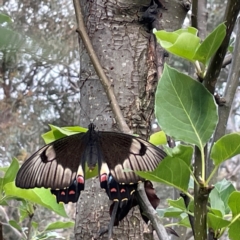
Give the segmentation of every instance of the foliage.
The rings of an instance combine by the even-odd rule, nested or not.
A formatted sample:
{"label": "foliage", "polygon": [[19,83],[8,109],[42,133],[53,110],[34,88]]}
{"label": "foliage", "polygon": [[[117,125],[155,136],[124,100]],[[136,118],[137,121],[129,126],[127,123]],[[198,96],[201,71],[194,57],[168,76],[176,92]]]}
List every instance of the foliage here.
{"label": "foliage", "polygon": [[[191,201],[187,207],[181,198],[175,201],[168,200],[169,208],[164,210],[160,211],[161,217],[173,217],[179,219],[178,224],[183,226],[190,227],[188,216],[194,216],[194,197],[188,192],[188,185],[191,175],[196,184],[204,188],[210,188],[208,203],[207,224],[209,229],[214,232],[214,239],[220,238],[227,229],[229,238],[235,240],[239,239],[239,235],[238,230],[240,226],[240,210],[239,206],[240,194],[235,188],[230,181],[223,180],[215,184],[213,190],[208,185],[214,173],[218,168],[220,164],[232,157],[240,153],[240,144],[239,146],[240,135],[236,133],[225,135],[216,142],[211,150],[210,155],[215,167],[207,180],[204,169],[206,162],[204,152],[204,148],[213,134],[218,121],[217,108],[214,98],[203,85],[194,79],[166,65],[165,64],[164,71],[158,84],[155,101],[155,113],[159,124],[162,130],[168,135],[176,140],[190,145],[180,145],[175,148],[179,149],[180,156],[176,156],[174,153],[165,158],[153,172],[138,172],[139,175],[153,181],[162,182],[175,187],[188,196]],[[220,24],[201,44],[197,36],[197,31],[193,28],[183,29],[170,33],[155,30],[155,34],[162,47],[174,54],[192,61],[200,61],[205,65],[203,69],[207,68],[207,64],[220,45],[226,33],[224,24]],[[198,147],[201,153],[202,175],[197,177],[194,173],[191,167],[192,151],[191,145]],[[204,72],[202,72],[200,76],[204,76]]]}
{"label": "foliage", "polygon": [[[70,221],[65,222],[57,221],[48,225],[42,231],[38,223],[31,221],[36,209],[38,204],[53,211],[60,216],[67,217],[63,204],[57,204],[55,197],[50,193],[50,190],[41,188],[41,189],[36,188],[34,189],[21,189],[16,187],[14,182],[19,166],[18,160],[14,158],[10,166],[8,167],[0,168],[0,171],[4,173],[3,177],[0,178],[0,205],[6,206],[10,200],[15,200],[21,203],[18,209],[19,216],[19,220],[17,222],[16,218],[9,220],[8,224],[12,227],[16,229],[22,237],[22,239],[29,239],[27,235],[31,234],[32,239],[48,239],[53,237],[60,238],[60,235],[54,230],[66,228],[70,228],[74,226],[74,222]],[[24,220],[28,220],[31,225],[31,230],[30,230],[24,226]],[[27,232],[32,231],[29,233]]]}

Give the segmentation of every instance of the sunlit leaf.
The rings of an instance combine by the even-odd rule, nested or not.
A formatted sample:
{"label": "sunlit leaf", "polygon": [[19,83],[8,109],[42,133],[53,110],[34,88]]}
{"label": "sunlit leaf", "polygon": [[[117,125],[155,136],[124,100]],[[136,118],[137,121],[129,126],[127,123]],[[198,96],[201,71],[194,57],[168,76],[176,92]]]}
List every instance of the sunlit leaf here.
{"label": "sunlit leaf", "polygon": [[18,188],[15,186],[15,182],[12,182],[5,184],[4,189],[6,195],[9,196],[14,196],[19,198],[23,198],[30,201],[34,203],[36,203],[51,210],[64,217],[67,217],[63,204],[59,204],[56,202],[56,198],[51,194],[50,190],[42,188],[26,189],[22,189]]}

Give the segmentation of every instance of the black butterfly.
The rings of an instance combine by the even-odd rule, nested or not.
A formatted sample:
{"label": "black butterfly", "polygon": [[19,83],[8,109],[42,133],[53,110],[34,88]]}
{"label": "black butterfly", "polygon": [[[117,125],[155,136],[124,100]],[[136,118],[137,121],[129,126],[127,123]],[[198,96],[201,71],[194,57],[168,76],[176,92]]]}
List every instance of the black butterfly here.
{"label": "black butterfly", "polygon": [[110,199],[116,201],[120,202],[119,209],[127,209],[124,214],[119,211],[118,216],[118,220],[122,219],[127,213],[131,207],[127,201],[135,199],[133,194],[137,187],[137,183],[143,179],[131,171],[124,171],[124,169],[130,169],[134,171],[150,171],[154,170],[162,159],[166,156],[165,152],[148,142],[138,137],[122,133],[102,131],[95,131],[93,124],[89,124],[89,130],[85,133],[80,133],[59,139],[43,147],[26,160],[18,172],[16,179],[16,186],[22,188],[27,188],[41,187],[50,188],[52,193],[57,196],[57,202],[77,202],[80,195],[80,191],[84,189],[85,175],[85,166],[92,170],[97,166],[99,174],[100,186],[105,189]]}

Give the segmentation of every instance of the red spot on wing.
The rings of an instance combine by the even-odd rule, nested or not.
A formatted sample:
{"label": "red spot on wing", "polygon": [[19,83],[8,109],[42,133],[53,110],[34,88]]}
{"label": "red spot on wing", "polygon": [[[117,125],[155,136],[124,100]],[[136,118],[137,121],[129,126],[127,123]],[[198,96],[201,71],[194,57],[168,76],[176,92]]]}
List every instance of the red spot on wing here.
{"label": "red spot on wing", "polygon": [[126,192],[126,191],[123,187],[120,191],[121,193]]}
{"label": "red spot on wing", "polygon": [[116,188],[112,188],[111,187],[110,192],[117,192]]}
{"label": "red spot on wing", "polygon": [[83,176],[78,175],[77,178],[77,182],[81,184],[84,184],[84,180]]}
{"label": "red spot on wing", "polygon": [[75,193],[75,191],[71,190],[69,191],[69,195],[74,195]]}
{"label": "red spot on wing", "polygon": [[65,195],[65,192],[63,191],[62,190],[61,195]]}
{"label": "red spot on wing", "polygon": [[108,177],[107,174],[102,174],[100,177],[100,182],[102,182],[107,181]]}

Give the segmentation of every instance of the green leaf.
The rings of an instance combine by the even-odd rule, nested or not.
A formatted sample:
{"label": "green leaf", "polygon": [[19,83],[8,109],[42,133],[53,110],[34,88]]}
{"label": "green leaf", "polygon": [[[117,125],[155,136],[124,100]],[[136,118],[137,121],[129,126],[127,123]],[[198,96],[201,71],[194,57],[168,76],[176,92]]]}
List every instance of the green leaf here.
{"label": "green leaf", "polygon": [[22,230],[20,225],[14,220],[10,220],[9,223],[10,225],[16,229],[21,232]]}
{"label": "green leaf", "polygon": [[160,132],[153,133],[150,137],[149,142],[157,146],[160,145],[166,144],[167,143],[167,139],[165,133],[162,131],[158,131]]}
{"label": "green leaf", "polygon": [[[191,165],[192,156],[193,152],[193,147],[188,145],[182,145],[180,144],[173,148],[168,148],[167,152],[168,154],[168,155],[176,157],[182,160],[189,166]],[[167,148],[166,146],[165,150]]]}
{"label": "green leaf", "polygon": [[31,223],[34,229],[37,229],[39,225],[39,223],[34,221],[31,222]]}
{"label": "green leaf", "polygon": [[232,134],[228,134],[222,137],[213,145],[211,153],[211,159],[213,159],[215,165],[219,165],[224,161],[238,154],[240,154],[240,134],[238,133],[230,133]]}
{"label": "green leaf", "polygon": [[43,138],[46,144],[50,143],[58,139],[75,134],[82,132],[86,132],[87,130],[88,129],[77,126],[69,127],[65,127],[61,128],[53,125],[49,125],[51,129],[51,130],[46,133],[42,134],[42,138]]}
{"label": "green leaf", "polygon": [[167,156],[163,161],[161,161],[157,168],[155,170],[151,172],[143,171],[136,171],[137,174],[142,177],[151,181],[162,182],[169,185],[177,188],[181,191],[186,192],[188,188],[188,185],[190,176],[190,172],[189,168],[186,164],[185,162],[178,158],[172,157]]}
{"label": "green leaf", "polygon": [[3,186],[8,183],[14,181],[15,178],[18,170],[19,170],[19,164],[16,158],[13,158],[13,159],[10,166],[9,167],[6,172],[3,179]]}
{"label": "green leaf", "polygon": [[182,197],[178,198],[177,200],[173,200],[169,199],[167,201],[170,206],[180,209],[184,211],[186,211],[186,207],[184,201]]}
{"label": "green leaf", "polygon": [[226,34],[226,27],[224,23],[222,23],[216,27],[213,32],[210,33],[207,37],[201,44],[197,50],[195,55],[193,59],[198,60],[205,64],[206,64],[208,60],[212,57],[220,46]]}
{"label": "green leaf", "polygon": [[225,179],[223,179],[223,180],[215,184],[215,188],[219,193],[219,195],[225,206],[225,214],[228,214],[230,211],[228,204],[228,200],[230,195],[231,195],[231,193],[235,191],[235,188],[231,182]]}
{"label": "green leaf", "polygon": [[74,227],[74,222],[71,221],[67,222],[58,221],[53,223],[52,223],[47,226],[44,231],[54,230],[59,229],[71,228]]}
{"label": "green leaf", "polygon": [[61,216],[66,217],[67,217],[63,204],[57,204],[55,197],[52,195],[48,189],[41,188],[27,189],[29,190],[17,188],[15,185],[15,182],[11,182],[6,184],[5,184],[4,188],[6,196],[14,196],[19,198],[23,198],[30,201],[34,203],[36,203],[53,211]]}
{"label": "green leaf", "polygon": [[229,198],[228,203],[229,206],[232,212],[233,217],[237,216],[235,215],[240,215],[240,192],[235,191],[235,192],[232,193]]}
{"label": "green leaf", "polygon": [[208,227],[212,228],[215,232],[216,231],[229,225],[230,221],[224,219],[218,216],[211,213],[208,213],[207,218],[208,223]]}
{"label": "green leaf", "polygon": [[200,39],[197,35],[197,30],[192,27],[190,27],[186,29],[181,29],[174,32],[167,32],[164,30],[158,31],[154,30],[153,32],[161,46],[169,52],[178,56],[189,60],[192,61],[196,51],[200,44]]}
{"label": "green leaf", "polygon": [[8,170],[9,166],[4,166],[6,167],[0,167],[0,171],[5,172]]}
{"label": "green leaf", "polygon": [[157,88],[155,99],[155,113],[159,124],[162,130],[168,135],[178,140],[184,141],[184,142],[197,145],[201,150],[208,141],[214,132],[218,119],[217,108],[213,97],[202,84],[196,81],[188,76],[181,73],[165,64],[164,71]]}
{"label": "green leaf", "polygon": [[239,219],[237,220],[233,223],[230,225],[228,233],[229,237],[229,239],[234,240],[240,240],[240,236],[239,232],[240,226],[240,221]]}
{"label": "green leaf", "polygon": [[169,217],[180,218],[182,213],[184,213],[181,209],[172,207],[168,207],[170,208],[162,209],[161,208],[162,212],[161,214],[159,210],[158,208],[157,211],[160,216],[161,215],[163,216],[161,217]]}
{"label": "green leaf", "polygon": [[7,22],[7,23],[11,23],[12,21],[12,19],[7,15],[0,13],[0,24]]}
{"label": "green leaf", "polygon": [[183,226],[188,228],[192,228],[191,227],[188,216],[184,218],[178,222],[178,225]]}
{"label": "green leaf", "polygon": [[223,201],[220,196],[220,194],[216,188],[214,188],[209,195],[209,199],[211,208],[219,210],[222,214],[222,217],[225,213],[225,206]]}

